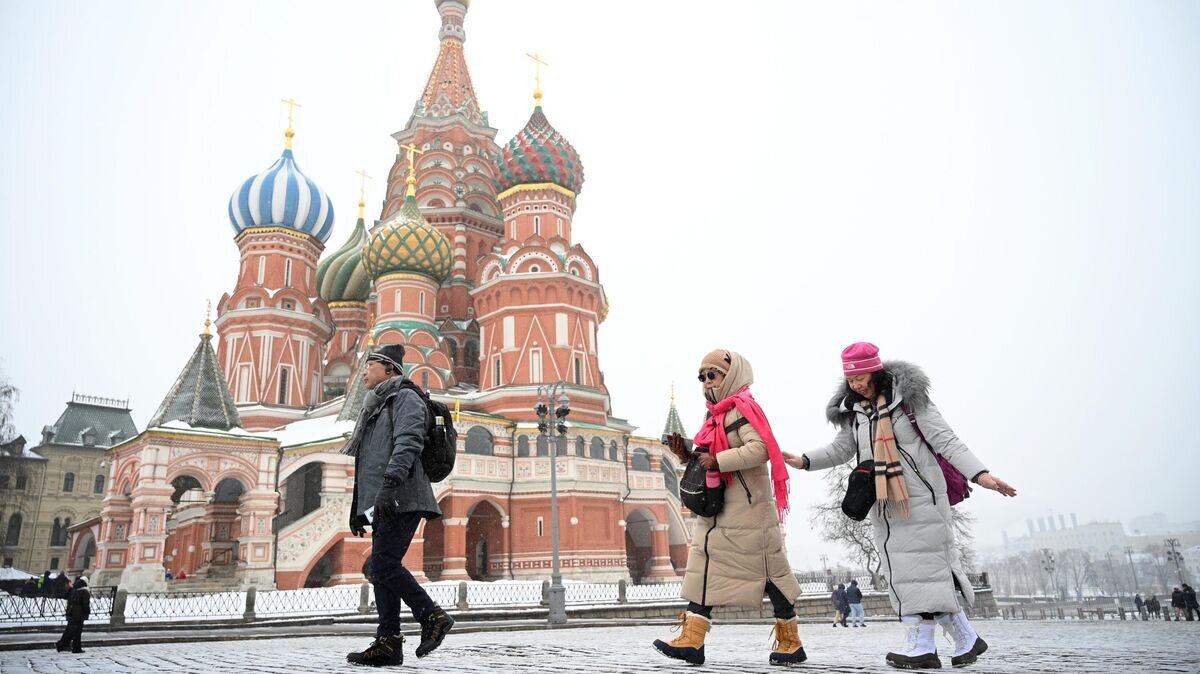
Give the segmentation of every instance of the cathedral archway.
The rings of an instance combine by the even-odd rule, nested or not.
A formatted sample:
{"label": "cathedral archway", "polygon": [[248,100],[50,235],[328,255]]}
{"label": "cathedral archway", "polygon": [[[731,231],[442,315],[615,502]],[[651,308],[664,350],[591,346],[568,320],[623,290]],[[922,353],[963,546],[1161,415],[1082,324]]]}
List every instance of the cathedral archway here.
{"label": "cathedral archway", "polygon": [[483,500],[474,505],[468,517],[466,536],[467,552],[467,572],[472,580],[493,580],[501,576],[502,572],[492,560],[498,557],[503,560],[503,518],[499,509],[489,501]]}
{"label": "cathedral archway", "polygon": [[638,584],[649,574],[652,564],[653,527],[657,522],[653,514],[644,508],[637,508],[626,517],[625,537],[627,566],[631,577],[634,583]]}

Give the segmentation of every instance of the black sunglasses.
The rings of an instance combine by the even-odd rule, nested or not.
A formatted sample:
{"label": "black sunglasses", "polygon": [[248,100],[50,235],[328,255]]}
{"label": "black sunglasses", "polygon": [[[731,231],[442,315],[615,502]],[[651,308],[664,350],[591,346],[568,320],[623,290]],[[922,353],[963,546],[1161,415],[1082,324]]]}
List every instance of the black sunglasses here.
{"label": "black sunglasses", "polygon": [[702,383],[706,381],[712,381],[716,379],[720,372],[714,368],[707,371],[698,375],[698,380]]}

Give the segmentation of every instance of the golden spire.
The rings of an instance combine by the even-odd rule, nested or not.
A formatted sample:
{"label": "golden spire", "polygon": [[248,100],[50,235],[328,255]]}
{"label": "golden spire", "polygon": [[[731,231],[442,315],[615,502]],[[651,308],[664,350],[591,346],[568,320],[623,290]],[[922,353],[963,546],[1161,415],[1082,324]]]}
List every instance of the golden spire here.
{"label": "golden spire", "polygon": [[671,384],[671,407],[676,407],[676,399],[675,384],[673,381]]}
{"label": "golden spire", "polygon": [[368,349],[373,348],[374,344],[374,333],[373,329],[368,329],[368,333],[367,346]]}
{"label": "golden spire", "polygon": [[289,106],[288,121],[288,127],[285,132],[285,136],[286,140],[285,145],[286,150],[292,150],[292,138],[294,137],[293,122],[293,116],[294,108],[303,107],[293,99],[290,97],[287,99],[281,99],[281,102]]}
{"label": "golden spire", "polygon": [[532,59],[535,64],[535,89],[533,94],[536,106],[540,108],[543,94],[540,87],[540,67],[550,65],[542,59],[536,52],[532,54],[526,53],[526,56]]}
{"label": "golden spire", "polygon": [[406,197],[410,196],[415,198],[416,193],[415,188],[415,154],[422,154],[425,152],[416,148],[415,144],[410,142],[408,145],[401,145],[400,148],[408,152],[408,159],[409,163],[407,181],[406,179],[407,187]]}
{"label": "golden spire", "polygon": [[206,300],[206,311],[204,325],[204,329],[203,336],[211,336],[210,328],[211,322],[210,318],[211,312],[211,300]]}
{"label": "golden spire", "polygon": [[358,204],[358,219],[364,219],[365,201],[365,181],[372,178],[366,172],[364,168],[355,173],[361,177],[360,186],[360,198]]}

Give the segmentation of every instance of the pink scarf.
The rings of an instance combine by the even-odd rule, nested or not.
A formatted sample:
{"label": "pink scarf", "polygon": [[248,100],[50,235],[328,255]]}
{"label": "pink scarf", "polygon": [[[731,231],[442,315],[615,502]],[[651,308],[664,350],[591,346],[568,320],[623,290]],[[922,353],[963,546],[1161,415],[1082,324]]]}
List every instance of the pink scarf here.
{"label": "pink scarf", "polygon": [[[695,446],[707,446],[714,457],[720,452],[729,448],[727,435],[724,430],[724,419],[727,412],[735,406],[762,438],[767,448],[779,521],[782,523],[788,510],[789,477],[783,456],[766,416],[746,386],[727,398],[715,404],[707,403],[710,415],[694,438]],[[721,473],[721,477],[727,486],[732,484],[733,477],[732,473]]]}

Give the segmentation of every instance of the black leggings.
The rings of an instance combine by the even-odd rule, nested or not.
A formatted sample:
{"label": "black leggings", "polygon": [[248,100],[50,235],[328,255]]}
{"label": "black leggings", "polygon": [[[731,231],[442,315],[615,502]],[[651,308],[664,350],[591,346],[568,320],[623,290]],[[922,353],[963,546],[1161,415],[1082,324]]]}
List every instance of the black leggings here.
{"label": "black leggings", "polygon": [[[796,615],[793,602],[789,601],[783,594],[771,581],[767,581],[765,591],[772,604],[775,618],[783,620],[794,618]],[[689,602],[687,610],[711,620],[713,605],[706,606],[693,602]]]}

